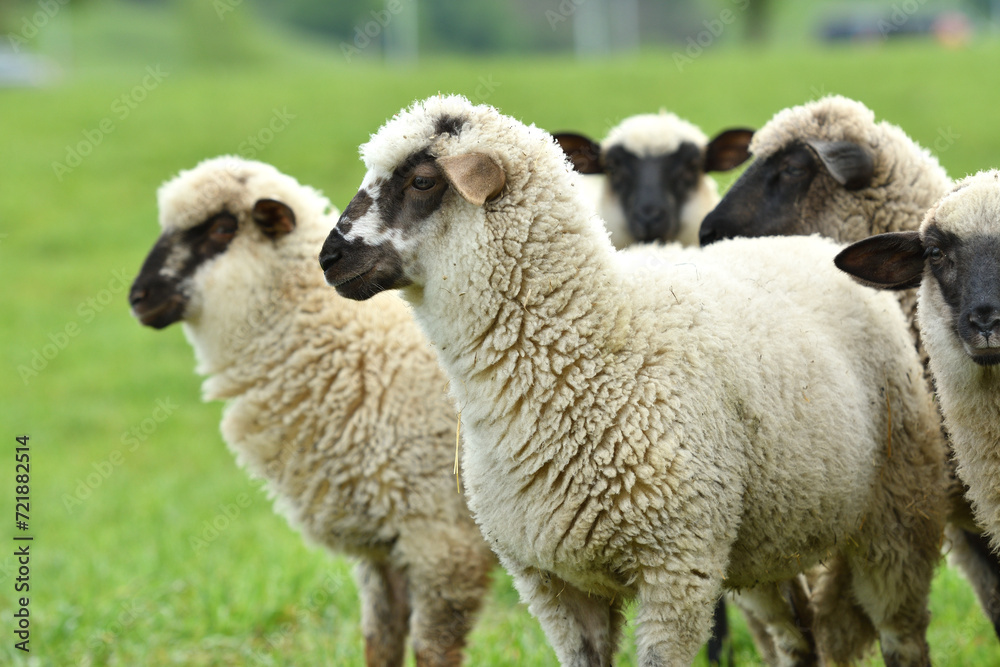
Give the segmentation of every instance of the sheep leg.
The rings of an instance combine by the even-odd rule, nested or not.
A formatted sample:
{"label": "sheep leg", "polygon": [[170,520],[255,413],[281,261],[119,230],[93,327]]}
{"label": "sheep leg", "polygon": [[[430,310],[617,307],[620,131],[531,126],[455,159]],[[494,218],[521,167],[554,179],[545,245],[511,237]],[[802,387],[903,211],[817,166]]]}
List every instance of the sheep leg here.
{"label": "sheep leg", "polygon": [[527,603],[530,611],[538,620],[563,667],[609,667],[616,650],[624,620],[621,601],[583,592],[555,575],[532,568],[519,567],[508,559],[503,559],[504,566],[514,577],[514,583],[523,601]]}
{"label": "sheep leg", "polygon": [[850,570],[842,557],[838,555],[810,571],[812,590],[811,602],[814,613],[814,629],[818,650],[824,661],[833,664],[853,664],[861,660],[871,647],[876,637],[875,629],[865,610],[859,606],[854,596]]}
{"label": "sheep leg", "polygon": [[765,584],[733,594],[734,601],[744,610],[747,617],[766,627],[766,637],[761,637],[765,651],[772,654],[765,656],[772,664],[784,666],[809,666],[818,664],[815,643],[811,632],[812,612],[809,603],[809,592],[804,577],[800,575],[790,580],[774,584]]}
{"label": "sheep leg", "polygon": [[647,568],[641,573],[638,594],[636,639],[639,662],[643,667],[668,667],[692,664],[700,648],[710,636],[714,606],[721,593],[721,579],[698,572],[657,571]]}
{"label": "sheep leg", "polygon": [[886,552],[879,554],[870,550],[864,554],[852,554],[849,559],[855,597],[870,617],[879,635],[882,656],[887,667],[922,667],[930,665],[929,649],[926,640],[926,631],[929,620],[927,606],[932,572],[937,553],[916,557],[916,552],[905,554]]}
{"label": "sheep leg", "polygon": [[989,540],[986,534],[965,530],[953,524],[947,524],[946,534],[951,546],[950,563],[960,568],[972,587],[984,612],[992,623],[995,632],[1000,638],[1000,565],[996,554],[990,549]]}
{"label": "sheep leg", "polygon": [[410,599],[413,609],[410,621],[410,630],[417,667],[457,667],[462,664],[467,635],[471,630],[489,585],[489,572],[494,562],[493,557],[471,526],[469,531],[462,531],[454,526],[445,527],[435,526],[420,530],[409,531],[408,537],[401,537],[398,546],[407,556]]}
{"label": "sheep leg", "polygon": [[363,559],[356,567],[354,572],[361,602],[361,625],[366,644],[365,649],[365,662],[368,667],[400,667],[403,663],[406,641],[407,627],[410,611],[407,595],[407,584],[404,576],[387,564]]}

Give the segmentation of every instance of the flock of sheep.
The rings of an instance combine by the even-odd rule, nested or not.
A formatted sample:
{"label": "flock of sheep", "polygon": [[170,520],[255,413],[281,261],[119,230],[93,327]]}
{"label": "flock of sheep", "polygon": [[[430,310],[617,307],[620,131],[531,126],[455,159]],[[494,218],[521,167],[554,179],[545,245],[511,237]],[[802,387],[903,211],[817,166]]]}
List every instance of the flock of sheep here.
{"label": "flock of sheep", "polygon": [[[318,192],[262,163],[227,156],[205,161],[160,187],[160,233],[129,294],[135,317],[157,329],[181,320],[205,379],[204,397],[227,401],[221,431],[241,466],[266,479],[278,510],[311,540],[355,558],[367,665],[402,665],[409,635],[417,665],[458,665],[496,562],[506,569],[564,666],[610,666],[622,635],[625,605],[633,600],[640,665],[690,665],[703,642],[723,632],[722,595],[741,609],[763,659],[774,665],[841,664],[859,660],[878,642],[887,665],[929,665],[927,594],[944,546],[965,574],[1000,637],[1000,406],[1000,226],[1000,171],[985,172],[953,184],[933,156],[858,102],[834,96],[780,112],[760,130],[730,129],[710,141],[698,128],[666,112],[629,118],[598,144],[576,133],[554,135],[457,96],[436,96],[399,112],[360,148],[368,173],[342,215]],[[731,169],[752,156],[754,160],[721,200],[708,171]]]}

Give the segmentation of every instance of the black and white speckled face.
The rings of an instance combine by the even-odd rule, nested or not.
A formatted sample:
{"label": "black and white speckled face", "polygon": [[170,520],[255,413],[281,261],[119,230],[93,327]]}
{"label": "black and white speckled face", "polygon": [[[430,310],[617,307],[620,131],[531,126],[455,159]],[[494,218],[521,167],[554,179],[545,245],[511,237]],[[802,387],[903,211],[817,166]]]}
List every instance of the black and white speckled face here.
{"label": "black and white speckled face", "polygon": [[191,280],[198,268],[228,248],[238,230],[238,221],[232,213],[224,210],[189,229],[166,231],[162,233],[145,260],[130,290],[129,299],[134,314],[142,324],[159,330],[184,318],[186,308],[191,298]]}
{"label": "black and white speckled face", "polygon": [[[185,318],[193,295],[193,279],[198,270],[227,251],[240,231],[238,216],[223,208],[202,222],[183,229],[168,228],[162,233],[145,260],[130,290],[129,300],[133,313],[144,325],[161,329]],[[266,237],[274,240],[292,231],[296,225],[294,212],[284,203],[270,199],[260,199],[255,203],[250,217]]]}
{"label": "black and white speckled face", "polygon": [[924,255],[942,300],[947,307],[953,329],[971,359],[982,366],[1000,364],[1000,234],[978,234],[964,238],[946,231],[935,225],[931,225],[923,232]]}
{"label": "black and white speckled face", "polygon": [[384,290],[403,288],[413,282],[405,273],[403,257],[415,243],[414,237],[424,222],[438,210],[449,186],[436,161],[426,149],[412,154],[390,174],[369,173],[327,239],[320,254],[320,263],[327,281],[340,295],[357,300],[365,300]]}

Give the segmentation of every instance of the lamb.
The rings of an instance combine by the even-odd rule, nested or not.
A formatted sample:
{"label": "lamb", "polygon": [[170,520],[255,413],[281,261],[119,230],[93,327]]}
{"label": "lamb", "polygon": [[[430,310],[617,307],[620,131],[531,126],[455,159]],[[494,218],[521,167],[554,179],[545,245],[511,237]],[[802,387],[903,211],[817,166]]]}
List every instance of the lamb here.
{"label": "lamb", "polygon": [[901,289],[919,285],[918,302],[919,321],[946,426],[957,458],[959,475],[967,483],[976,518],[990,536],[993,550],[1000,549],[1000,463],[996,454],[1000,436],[1000,256],[1000,171],[993,169],[963,179],[929,210],[918,231],[903,231],[877,235],[849,246],[836,257],[837,266],[869,285],[886,289]]}
{"label": "lamb", "polygon": [[[579,133],[559,131],[554,137],[577,171],[588,175],[583,182],[609,232],[612,243],[621,250],[637,243],[677,241],[684,245],[697,245],[701,220],[719,201],[717,185],[707,172],[731,170],[749,158],[747,145],[753,132],[748,129],[725,130],[710,141],[698,127],[663,109],[658,113],[631,116],[615,126],[601,144]],[[729,635],[725,604],[721,598],[715,611],[712,638],[708,645],[709,664],[720,664],[724,645]]]}
{"label": "lamb", "polygon": [[367,305],[332,295],[314,261],[329,226],[324,214],[330,203],[317,192],[268,165],[227,156],[205,161],[163,185],[158,194],[162,232],[134,282],[129,296],[135,316],[145,325],[160,329],[180,320],[195,351],[206,400],[227,400],[221,430],[229,447],[251,474],[265,479],[278,511],[310,540],[355,558],[367,665],[402,666],[408,629],[418,665],[459,665],[462,648],[487,587],[488,572],[495,562],[457,488],[453,472],[457,417],[447,392],[447,381],[405,303],[391,294]]}
{"label": "lamb", "polygon": [[[733,241],[703,250],[663,249],[652,245],[616,254],[549,134],[451,95],[428,99],[394,116],[360,149],[368,171],[356,196],[325,242],[319,259],[327,280],[343,296],[362,300],[386,289],[401,289],[449,375],[465,433],[462,461],[469,504],[481,529],[565,665],[609,665],[620,637],[626,600],[638,599],[636,637],[641,665],[688,665],[707,636],[714,602],[725,585],[753,604],[770,627],[782,659],[790,663],[805,649],[776,587],[824,559],[835,563],[879,631],[887,665],[927,665],[927,596],[943,526],[944,450],[936,412],[902,316],[892,297],[859,287],[831,265],[837,245],[815,237]],[[828,610],[817,608],[817,624]]]}
{"label": "lamb", "polygon": [[561,132],[554,135],[578,172],[591,175],[583,181],[610,233],[612,242],[618,248],[623,249],[637,242],[679,242],[684,245],[697,245],[699,228],[703,218],[719,201],[717,185],[707,172],[732,170],[748,158],[747,146],[754,131],[740,128],[723,131],[710,141],[698,127],[672,113],[662,111],[657,114],[642,114],[629,117],[612,129],[600,144],[579,133]]}
{"label": "lamb", "polygon": [[[730,237],[818,233],[843,243],[856,242],[878,233],[917,230],[928,208],[951,189],[951,181],[937,159],[896,126],[884,121],[876,123],[874,113],[862,103],[839,96],[832,96],[781,111],[753,136],[749,149],[756,158],[702,223],[700,238],[704,245]],[[982,527],[975,525],[965,488],[952,468],[951,521],[947,529],[953,563],[963,569],[983,607],[1000,637],[1000,560],[988,550]],[[916,317],[916,290],[898,291],[900,303],[910,323],[912,335],[926,365]],[[859,637],[861,628],[853,628],[848,634]]]}

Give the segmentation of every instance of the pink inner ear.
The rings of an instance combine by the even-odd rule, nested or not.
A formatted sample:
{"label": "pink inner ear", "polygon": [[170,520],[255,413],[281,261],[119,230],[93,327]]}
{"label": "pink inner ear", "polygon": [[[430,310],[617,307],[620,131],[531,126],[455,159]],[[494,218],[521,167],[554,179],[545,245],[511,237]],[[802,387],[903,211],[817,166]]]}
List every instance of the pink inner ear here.
{"label": "pink inner ear", "polygon": [[499,196],[505,184],[506,177],[503,171],[488,155],[481,153],[470,153],[461,155],[439,157],[437,163],[448,181],[464,199],[477,206],[481,206],[486,202]]}

